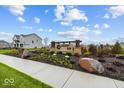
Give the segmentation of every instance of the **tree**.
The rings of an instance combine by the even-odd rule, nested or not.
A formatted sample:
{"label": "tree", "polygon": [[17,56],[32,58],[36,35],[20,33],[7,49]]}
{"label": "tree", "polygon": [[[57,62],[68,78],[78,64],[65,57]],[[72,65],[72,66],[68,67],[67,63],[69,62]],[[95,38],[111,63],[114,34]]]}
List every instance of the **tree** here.
{"label": "tree", "polygon": [[98,47],[98,51],[96,52],[98,52],[98,56],[103,56],[104,45],[102,44],[101,43]]}
{"label": "tree", "polygon": [[91,44],[89,46],[89,52],[91,52],[91,54],[96,56],[97,54],[97,47],[95,45]]}
{"label": "tree", "polygon": [[48,38],[46,36],[44,39],[45,47],[46,47],[48,42]]}
{"label": "tree", "polygon": [[98,51],[98,56],[102,56],[106,55],[107,56],[111,55],[111,46],[108,44],[105,45],[101,44],[98,46],[98,50],[97,53]]}
{"label": "tree", "polygon": [[115,54],[119,54],[123,53],[123,49],[120,44],[119,42],[116,42],[112,49],[112,53]]}

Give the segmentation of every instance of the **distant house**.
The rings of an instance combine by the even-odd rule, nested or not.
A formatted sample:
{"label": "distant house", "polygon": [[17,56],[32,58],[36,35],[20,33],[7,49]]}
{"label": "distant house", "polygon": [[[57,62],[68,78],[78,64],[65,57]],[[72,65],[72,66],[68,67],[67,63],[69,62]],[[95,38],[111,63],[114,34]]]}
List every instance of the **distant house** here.
{"label": "distant house", "polygon": [[11,46],[11,44],[6,41],[2,40],[0,40],[0,48],[10,48]]}
{"label": "distant house", "polygon": [[43,46],[42,43],[42,38],[41,38],[37,35],[34,33],[30,34],[24,35],[23,34],[19,35],[14,35],[12,45],[14,46],[12,47],[19,48],[41,48]]}

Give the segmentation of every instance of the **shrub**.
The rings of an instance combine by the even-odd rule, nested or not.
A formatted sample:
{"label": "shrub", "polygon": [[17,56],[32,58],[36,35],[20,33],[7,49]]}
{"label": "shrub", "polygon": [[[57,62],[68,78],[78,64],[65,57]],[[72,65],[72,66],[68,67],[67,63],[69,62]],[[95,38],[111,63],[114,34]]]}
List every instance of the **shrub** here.
{"label": "shrub", "polygon": [[15,49],[12,49],[12,50],[10,54],[19,55],[20,54],[19,50]]}
{"label": "shrub", "polygon": [[86,52],[82,55],[85,57],[87,57],[91,55],[91,52]]}
{"label": "shrub", "polygon": [[67,51],[66,55],[71,56],[72,56],[72,53],[68,52]]}
{"label": "shrub", "polygon": [[73,65],[72,64],[68,64],[68,67],[72,69],[73,67]]}
{"label": "shrub", "polygon": [[41,59],[41,56],[39,55],[37,55],[30,58],[32,60],[36,60],[36,61]]}
{"label": "shrub", "polygon": [[64,65],[66,68],[68,65],[68,64],[65,60]]}
{"label": "shrub", "polygon": [[54,51],[50,51],[50,54],[54,54],[55,52]]}
{"label": "shrub", "polygon": [[81,55],[78,53],[76,53],[73,55],[79,57]]}
{"label": "shrub", "polygon": [[62,52],[60,51],[58,51],[57,54],[62,54]]}

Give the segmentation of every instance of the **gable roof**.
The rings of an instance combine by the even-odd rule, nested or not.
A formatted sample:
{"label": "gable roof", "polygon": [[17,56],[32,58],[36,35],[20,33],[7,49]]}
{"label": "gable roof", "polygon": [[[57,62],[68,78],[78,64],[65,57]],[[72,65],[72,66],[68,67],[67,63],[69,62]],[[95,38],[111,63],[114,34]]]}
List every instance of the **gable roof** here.
{"label": "gable roof", "polygon": [[23,35],[25,34],[15,35],[13,36],[19,39],[21,35],[23,37],[28,37],[33,35],[37,37],[42,40],[42,38],[36,34],[34,33],[30,33],[32,34]]}
{"label": "gable roof", "polygon": [[0,43],[5,43],[10,44],[8,42],[4,40],[0,40]]}

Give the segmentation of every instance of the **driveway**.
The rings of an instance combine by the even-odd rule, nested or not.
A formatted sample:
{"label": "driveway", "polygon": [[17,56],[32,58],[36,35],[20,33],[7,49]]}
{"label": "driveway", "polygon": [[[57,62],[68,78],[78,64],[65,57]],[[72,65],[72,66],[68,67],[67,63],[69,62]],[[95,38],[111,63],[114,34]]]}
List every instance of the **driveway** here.
{"label": "driveway", "polygon": [[109,78],[104,77],[91,74],[74,70],[60,67],[43,63],[35,61],[33,61],[25,59],[18,58],[10,56],[0,54],[0,62],[8,65],[9,66],[14,68],[28,75],[46,83],[54,87],[61,88],[121,88],[123,87],[124,89],[124,81],[121,81]]}

